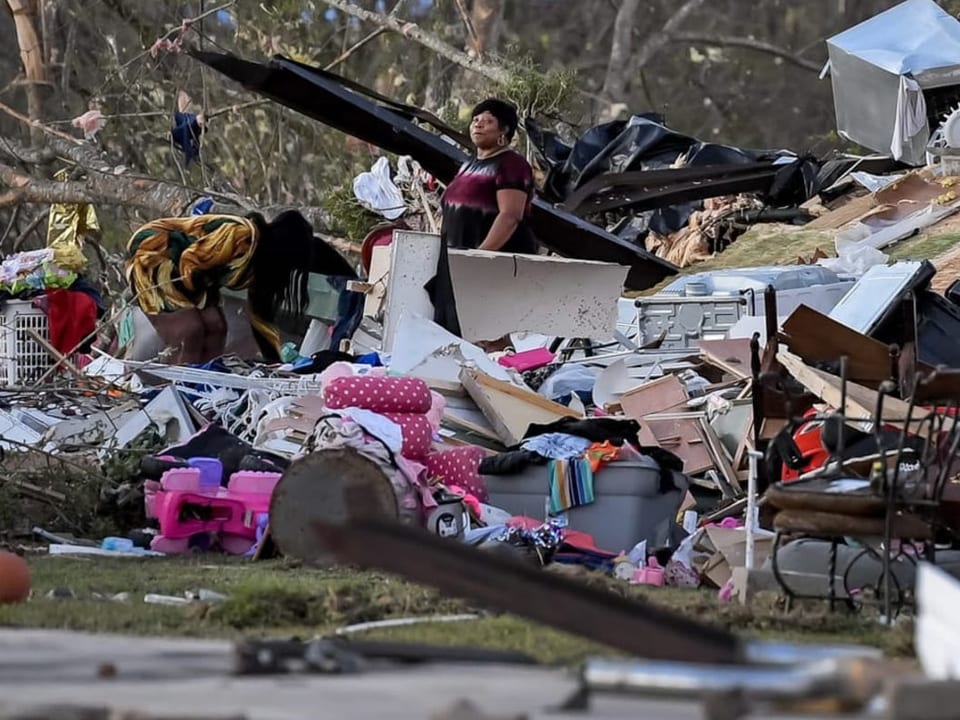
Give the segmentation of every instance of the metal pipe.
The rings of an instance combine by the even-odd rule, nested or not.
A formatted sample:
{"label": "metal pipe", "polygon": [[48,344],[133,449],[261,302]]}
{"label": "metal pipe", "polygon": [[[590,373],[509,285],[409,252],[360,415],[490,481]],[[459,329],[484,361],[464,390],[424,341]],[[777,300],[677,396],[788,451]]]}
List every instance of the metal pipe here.
{"label": "metal pipe", "polygon": [[738,692],[751,701],[774,702],[834,698],[852,702],[865,702],[875,695],[877,682],[867,672],[863,661],[828,659],[801,665],[773,666],[720,666],[664,662],[626,662],[592,658],[585,663],[582,673],[582,682],[587,690],[641,694],[651,696],[690,699]]}
{"label": "metal pipe", "polygon": [[879,660],[883,659],[883,653],[879,648],[855,645],[830,645],[796,644],[771,641],[751,641],[746,644],[745,649],[746,661],[753,664],[780,665],[794,665],[828,659],[844,660],[848,659]]}
{"label": "metal pipe", "polygon": [[597,658],[588,660],[583,669],[583,684],[590,691],[630,693],[652,696],[689,699],[727,693],[741,693],[753,700],[764,701],[807,700],[848,694],[848,674],[845,670],[845,660],[822,660],[804,665],[740,666],[700,665],[670,662],[627,662]]}
{"label": "metal pipe", "polygon": [[755,543],[755,534],[758,525],[757,504],[757,478],[758,460],[764,456],[756,450],[749,450],[748,455],[748,465],[749,469],[748,476],[746,519],[745,533],[746,531],[745,566],[748,571],[754,569]]}

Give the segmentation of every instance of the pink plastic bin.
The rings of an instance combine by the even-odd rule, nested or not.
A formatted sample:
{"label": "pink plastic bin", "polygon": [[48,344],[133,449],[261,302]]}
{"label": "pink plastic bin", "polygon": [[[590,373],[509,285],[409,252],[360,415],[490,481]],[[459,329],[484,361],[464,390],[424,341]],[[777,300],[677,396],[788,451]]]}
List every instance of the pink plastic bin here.
{"label": "pink plastic bin", "polygon": [[188,467],[186,468],[176,468],[165,471],[161,477],[160,484],[162,490],[170,491],[197,492],[201,491],[202,471],[198,468]]}
{"label": "pink plastic bin", "polygon": [[261,471],[239,471],[232,474],[228,483],[228,490],[231,496],[238,495],[272,495],[274,489],[281,477],[280,473]]}

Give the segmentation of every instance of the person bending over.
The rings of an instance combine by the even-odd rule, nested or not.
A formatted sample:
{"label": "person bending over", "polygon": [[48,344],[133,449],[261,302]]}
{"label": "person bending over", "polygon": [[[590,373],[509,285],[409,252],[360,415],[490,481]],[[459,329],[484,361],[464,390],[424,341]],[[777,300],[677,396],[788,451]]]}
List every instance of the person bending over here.
{"label": "person bending over", "polygon": [[127,277],[136,301],[150,320],[165,345],[175,350],[171,363],[200,364],[223,355],[228,328],[221,306],[220,289],[246,290],[248,318],[263,358],[270,363],[280,361],[280,336],[274,322],[283,303],[301,316],[308,305],[308,274],[312,272],[336,276],[357,277],[348,262],[321,239],[314,236],[311,224],[297,211],[285,211],[269,223],[257,212],[245,216],[217,215],[157,219],[138,228],[127,244]]}

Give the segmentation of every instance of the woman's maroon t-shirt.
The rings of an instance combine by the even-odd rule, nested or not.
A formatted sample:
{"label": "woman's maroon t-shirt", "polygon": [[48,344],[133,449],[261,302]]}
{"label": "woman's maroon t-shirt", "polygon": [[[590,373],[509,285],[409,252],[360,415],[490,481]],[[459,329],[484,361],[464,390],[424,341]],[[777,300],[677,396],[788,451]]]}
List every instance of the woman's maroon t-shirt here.
{"label": "woman's maroon t-shirt", "polygon": [[477,249],[485,239],[498,213],[497,191],[507,189],[521,190],[527,194],[527,202],[523,218],[501,252],[536,254],[536,243],[529,229],[527,220],[533,195],[533,175],[531,167],[522,156],[512,150],[484,159],[474,159],[465,163],[446,189],[442,197],[442,227],[441,234],[448,247],[464,249]]}

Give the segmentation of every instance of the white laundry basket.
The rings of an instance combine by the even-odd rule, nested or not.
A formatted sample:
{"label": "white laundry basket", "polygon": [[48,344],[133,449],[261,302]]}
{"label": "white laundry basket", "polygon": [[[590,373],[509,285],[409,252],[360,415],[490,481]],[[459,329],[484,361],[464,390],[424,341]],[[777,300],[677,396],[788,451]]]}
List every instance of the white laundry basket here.
{"label": "white laundry basket", "polygon": [[45,340],[49,338],[48,316],[41,310],[34,307],[30,301],[10,300],[2,303],[0,307],[0,387],[16,386],[20,387],[32,385],[55,363],[47,351],[27,331],[32,331]]}

